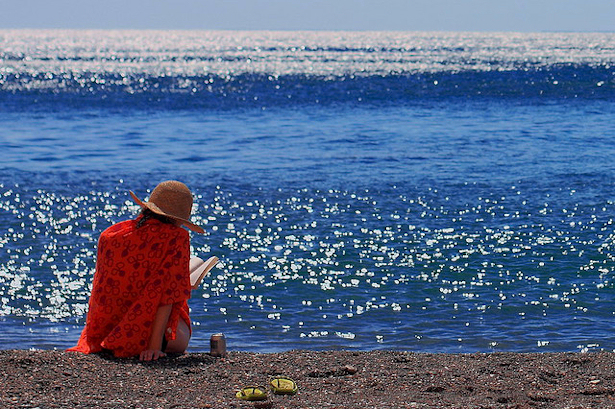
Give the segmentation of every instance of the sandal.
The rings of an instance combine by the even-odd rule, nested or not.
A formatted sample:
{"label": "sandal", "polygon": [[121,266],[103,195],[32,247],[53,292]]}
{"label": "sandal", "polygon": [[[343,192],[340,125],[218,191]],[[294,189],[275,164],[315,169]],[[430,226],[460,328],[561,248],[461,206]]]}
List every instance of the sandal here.
{"label": "sandal", "polygon": [[276,377],[271,380],[270,383],[273,393],[279,395],[293,395],[297,393],[298,389],[296,382],[291,379],[287,377],[279,376],[281,377]]}
{"label": "sandal", "polygon": [[267,399],[267,394],[266,389],[258,386],[249,386],[243,388],[235,394],[238,399],[249,401],[259,401]]}

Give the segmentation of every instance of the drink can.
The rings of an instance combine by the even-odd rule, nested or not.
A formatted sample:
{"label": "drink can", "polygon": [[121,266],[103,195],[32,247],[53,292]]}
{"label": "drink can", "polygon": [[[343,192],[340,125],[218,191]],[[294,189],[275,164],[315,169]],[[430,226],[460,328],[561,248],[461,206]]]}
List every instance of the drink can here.
{"label": "drink can", "polygon": [[220,333],[212,335],[210,339],[210,355],[216,357],[226,357],[226,342],[224,334]]}

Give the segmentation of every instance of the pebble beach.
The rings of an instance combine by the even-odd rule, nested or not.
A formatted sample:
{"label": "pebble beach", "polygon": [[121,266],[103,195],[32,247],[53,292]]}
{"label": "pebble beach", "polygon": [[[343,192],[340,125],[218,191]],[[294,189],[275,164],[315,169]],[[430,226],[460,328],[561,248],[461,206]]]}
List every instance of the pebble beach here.
{"label": "pebble beach", "polygon": [[[3,407],[17,408],[296,408],[615,408],[615,353],[539,353],[433,354],[393,351],[318,351],[296,350],[278,353],[229,352],[227,358],[215,358],[205,353],[191,353],[179,356],[169,356],[156,362],[140,362],[135,359],[120,360],[108,355],[87,355],[54,351],[2,350],[0,354],[0,364],[3,369],[0,396]],[[277,375],[291,377],[298,385],[298,394],[290,396],[269,395],[267,401],[247,402],[236,399],[235,393],[244,386],[259,385],[266,387],[269,379]]]}

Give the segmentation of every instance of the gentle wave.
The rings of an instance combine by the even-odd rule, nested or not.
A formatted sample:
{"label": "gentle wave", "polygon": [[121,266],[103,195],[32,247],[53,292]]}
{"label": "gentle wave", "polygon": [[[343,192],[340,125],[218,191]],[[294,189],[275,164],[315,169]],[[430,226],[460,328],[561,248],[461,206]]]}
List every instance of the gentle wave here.
{"label": "gentle wave", "polygon": [[244,74],[228,78],[211,76],[191,77],[178,76],[174,77],[124,76],[109,74],[85,73],[78,76],[69,73],[61,76],[39,75],[6,75],[0,81],[0,103],[6,108],[27,108],[55,106],[133,108],[186,109],[220,109],[285,107],[289,105],[329,105],[342,104],[379,105],[401,104],[427,100],[483,98],[544,100],[549,99],[579,99],[614,100],[615,82],[611,68],[586,66],[558,66],[547,69],[488,72],[435,73],[410,75],[322,77],[299,75],[273,77],[269,75]]}
{"label": "gentle wave", "polygon": [[205,73],[221,76],[232,76],[246,73],[280,75],[300,74],[323,75],[387,75],[394,72],[403,73],[476,70],[481,71],[506,70],[530,65],[545,66],[561,64],[575,64],[612,65],[615,60],[615,34],[547,33],[541,34],[483,33],[307,32],[229,32],[213,31],[191,32],[146,31],[56,31],[2,30],[0,34],[1,43],[0,58],[5,64],[5,72],[28,73],[101,72],[131,73],[140,72],[155,75],[180,75],[193,76]]}
{"label": "gentle wave", "polygon": [[0,101],[5,108],[57,105],[130,108],[207,108],[268,107],[309,104],[396,104],[424,99],[459,98],[513,98],[614,99],[615,34],[532,34],[412,33],[290,33],[268,32],[159,32],[87,31],[0,31]]}

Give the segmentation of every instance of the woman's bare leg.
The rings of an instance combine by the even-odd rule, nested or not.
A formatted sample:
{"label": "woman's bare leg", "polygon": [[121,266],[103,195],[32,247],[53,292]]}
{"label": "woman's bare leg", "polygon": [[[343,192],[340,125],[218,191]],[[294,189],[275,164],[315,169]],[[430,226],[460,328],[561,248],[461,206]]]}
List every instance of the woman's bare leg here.
{"label": "woman's bare leg", "polygon": [[179,319],[177,328],[176,333],[176,339],[169,341],[167,346],[164,352],[171,353],[184,353],[188,346],[191,334],[189,329],[186,323],[181,319]]}

